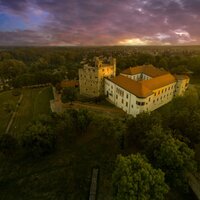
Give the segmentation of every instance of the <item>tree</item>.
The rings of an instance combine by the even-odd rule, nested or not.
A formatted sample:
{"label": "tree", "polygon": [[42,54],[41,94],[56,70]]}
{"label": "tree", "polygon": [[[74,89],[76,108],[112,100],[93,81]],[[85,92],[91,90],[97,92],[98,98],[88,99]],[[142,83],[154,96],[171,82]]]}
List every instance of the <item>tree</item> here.
{"label": "tree", "polygon": [[164,181],[164,173],[160,169],[156,170],[147,162],[147,159],[139,154],[134,155],[130,155],[126,157],[121,156],[121,155],[117,157],[116,163],[116,167],[112,177],[113,182],[114,196],[116,200],[149,200],[153,199],[156,200],[160,200],[164,199],[164,194],[168,193],[168,187]]}
{"label": "tree", "polygon": [[1,62],[0,63],[0,73],[2,78],[5,79],[10,79],[14,78],[18,75],[25,72],[26,70],[26,65],[21,61],[13,59],[8,59],[10,60],[5,60]]}
{"label": "tree", "polygon": [[108,117],[102,116],[96,116],[94,120],[94,122],[97,128],[98,134],[99,132],[100,140],[101,140],[109,145],[112,143],[113,149],[116,145],[118,146],[122,149],[124,149],[124,137],[126,130],[125,124],[119,119],[113,119]]}
{"label": "tree", "polygon": [[147,133],[145,143],[145,149],[147,153],[148,156],[155,166],[163,170],[166,174],[166,181],[170,184],[176,187],[180,187],[181,188],[186,186],[186,177],[187,173],[196,171],[196,163],[194,160],[194,151],[188,147],[185,143],[180,141],[180,140],[173,138],[171,132],[169,131],[164,131],[160,126],[156,126],[152,128],[152,130]]}
{"label": "tree", "polygon": [[153,126],[157,124],[161,124],[161,117],[159,113],[155,112],[151,113],[142,113],[138,115],[136,116],[138,117],[130,117],[127,122],[127,139],[132,146],[133,141],[135,143],[136,139],[140,145],[141,141],[144,137],[144,136],[148,130],[150,130]]}
{"label": "tree", "polygon": [[73,123],[76,128],[78,132],[82,133],[86,131],[92,120],[92,118],[90,114],[87,109],[81,109],[77,110],[79,111],[73,109],[69,110],[69,113],[73,121]]}
{"label": "tree", "polygon": [[47,125],[44,125],[40,122],[36,122],[29,125],[22,137],[22,145],[25,150],[26,150],[27,154],[34,157],[38,157],[44,155],[45,155],[53,151],[55,147],[56,140],[56,136],[51,127]]}
{"label": "tree", "polygon": [[62,93],[61,98],[62,102],[65,103],[70,102],[72,105],[72,102],[76,99],[77,91],[76,93],[76,88],[70,87],[66,87],[68,88],[64,88]]}

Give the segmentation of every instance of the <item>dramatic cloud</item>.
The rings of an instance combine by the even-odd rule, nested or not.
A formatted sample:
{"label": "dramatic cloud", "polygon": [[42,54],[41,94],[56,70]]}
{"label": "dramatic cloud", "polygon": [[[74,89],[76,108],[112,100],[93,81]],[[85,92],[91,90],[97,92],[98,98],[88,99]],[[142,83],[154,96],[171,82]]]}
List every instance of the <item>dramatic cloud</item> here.
{"label": "dramatic cloud", "polygon": [[200,44],[200,12],[200,0],[146,0],[81,0],[19,0],[15,1],[11,0],[0,0],[0,45],[59,45],[63,46],[68,45],[146,45],[193,44]]}

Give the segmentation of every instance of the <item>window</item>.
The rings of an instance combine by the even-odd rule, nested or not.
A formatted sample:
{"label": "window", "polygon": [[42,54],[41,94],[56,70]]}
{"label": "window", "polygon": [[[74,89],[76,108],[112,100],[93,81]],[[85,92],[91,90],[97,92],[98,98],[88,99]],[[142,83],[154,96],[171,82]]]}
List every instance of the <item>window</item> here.
{"label": "window", "polygon": [[165,90],[162,90],[162,94],[164,91]]}
{"label": "window", "polygon": [[126,107],[128,107],[128,102],[126,102]]}
{"label": "window", "polygon": [[118,88],[116,88],[116,92],[121,96],[123,97],[124,95],[124,91]]}
{"label": "window", "polygon": [[149,103],[151,100],[151,98],[149,98]]}
{"label": "window", "polygon": [[155,91],[154,96],[156,96],[156,92]]}
{"label": "window", "polygon": [[167,90],[167,88],[165,88],[165,93]]}
{"label": "window", "polygon": [[118,95],[116,95],[116,99],[118,99]]}
{"label": "window", "polygon": [[155,103],[155,100],[153,100],[153,103]]}
{"label": "window", "polygon": [[123,105],[123,98],[121,102]]}
{"label": "window", "polygon": [[158,96],[160,93],[160,91],[158,91]]}
{"label": "window", "polygon": [[127,93],[126,98],[128,98],[128,94]]}
{"label": "window", "polygon": [[140,106],[144,106],[145,104],[145,102],[142,102],[136,101],[136,104]]}

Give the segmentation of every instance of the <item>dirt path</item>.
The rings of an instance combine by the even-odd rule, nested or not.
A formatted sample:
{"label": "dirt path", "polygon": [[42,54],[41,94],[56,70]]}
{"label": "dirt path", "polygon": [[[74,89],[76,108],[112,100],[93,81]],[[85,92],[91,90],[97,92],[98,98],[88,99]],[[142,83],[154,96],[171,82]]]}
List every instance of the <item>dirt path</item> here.
{"label": "dirt path", "polygon": [[6,129],[5,133],[7,134],[9,131],[12,125],[15,118],[16,114],[18,110],[18,106],[19,107],[21,102],[23,98],[23,94],[21,94],[19,99],[16,105],[15,110],[13,113],[11,118]]}
{"label": "dirt path", "polygon": [[90,109],[96,111],[98,111],[111,114],[118,114],[125,115],[125,112],[122,110],[116,107],[113,107],[111,108],[107,106],[94,104],[92,103],[87,103],[77,102],[73,102],[73,104],[71,105],[68,103],[62,105],[63,109],[67,109],[74,108],[72,109],[83,108]]}
{"label": "dirt path", "polygon": [[97,112],[106,113],[113,115],[122,115],[122,116],[126,114],[124,111],[118,108],[113,106],[114,107],[104,106],[106,105],[101,105],[93,103],[85,103],[78,101],[73,102],[73,104],[67,103],[63,104],[60,99],[61,97],[61,95],[56,93],[56,91],[54,87],[53,89],[54,99],[50,101],[51,108],[52,112],[60,113],[67,109],[78,109],[83,108],[95,111]]}

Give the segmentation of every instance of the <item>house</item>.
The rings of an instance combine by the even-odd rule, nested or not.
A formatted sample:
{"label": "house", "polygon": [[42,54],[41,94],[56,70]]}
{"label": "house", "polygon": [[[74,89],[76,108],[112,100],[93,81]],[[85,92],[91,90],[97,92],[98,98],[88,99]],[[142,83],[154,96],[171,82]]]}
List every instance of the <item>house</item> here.
{"label": "house", "polygon": [[173,75],[163,69],[159,69],[151,65],[142,65],[144,66],[131,67],[121,72],[119,76],[113,77],[109,77],[105,78],[104,93],[107,97],[109,101],[118,107],[122,109],[127,113],[135,116],[142,112],[149,112],[154,110],[164,105],[172,100],[176,96],[183,95],[188,86],[189,82],[189,77],[185,75]]}

